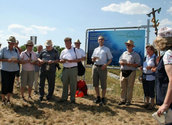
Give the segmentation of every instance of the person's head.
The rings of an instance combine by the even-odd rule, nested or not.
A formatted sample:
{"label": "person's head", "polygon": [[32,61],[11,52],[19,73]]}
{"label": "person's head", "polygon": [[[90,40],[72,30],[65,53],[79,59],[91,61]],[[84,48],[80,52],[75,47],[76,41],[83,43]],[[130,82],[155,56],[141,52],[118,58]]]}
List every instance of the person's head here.
{"label": "person's head", "polygon": [[33,44],[34,45],[32,41],[33,40],[28,40],[26,44],[26,47],[27,51],[31,52],[33,48]]}
{"label": "person's head", "polygon": [[37,51],[40,52],[42,51],[43,47],[42,45],[38,45],[37,47]]}
{"label": "person's head", "polygon": [[80,47],[80,45],[81,43],[79,39],[74,42],[75,46],[75,47],[79,49]]}
{"label": "person's head", "polygon": [[19,42],[20,41],[16,40],[15,47],[18,47]]}
{"label": "person's head", "polygon": [[104,37],[103,36],[99,36],[98,39],[99,46],[103,46],[104,44]]}
{"label": "person's head", "polygon": [[135,43],[131,40],[127,40],[129,41],[125,42],[126,47],[128,52],[132,52],[133,51],[133,47],[135,47],[134,44]]}
{"label": "person's head", "polygon": [[155,48],[158,50],[162,50],[162,51],[170,49],[172,49],[172,28],[165,27],[160,29],[159,28],[158,35],[154,41]]}
{"label": "person's head", "polygon": [[146,48],[147,55],[152,56],[155,52],[155,47],[154,49],[153,45],[147,45]]}
{"label": "person's head", "polygon": [[14,36],[10,36],[8,40],[7,38],[9,48],[11,49],[15,46],[16,42],[16,40]]}
{"label": "person's head", "polygon": [[69,49],[71,48],[72,44],[72,39],[70,37],[66,37],[64,40],[66,48]]}
{"label": "person's head", "polygon": [[51,51],[53,48],[53,46],[52,48],[53,44],[51,40],[47,40],[45,43],[46,49],[47,51]]}

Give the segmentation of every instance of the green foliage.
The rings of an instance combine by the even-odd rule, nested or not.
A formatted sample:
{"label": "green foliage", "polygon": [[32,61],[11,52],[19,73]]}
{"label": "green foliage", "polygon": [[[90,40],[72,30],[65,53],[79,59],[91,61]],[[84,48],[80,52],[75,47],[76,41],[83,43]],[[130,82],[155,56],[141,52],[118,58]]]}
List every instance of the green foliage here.
{"label": "green foliage", "polygon": [[23,45],[20,47],[22,51],[25,51],[26,50],[26,46],[24,45]]}
{"label": "green foliage", "polygon": [[64,47],[60,48],[60,46],[54,46],[55,49],[60,53],[61,53],[61,51],[65,49]]}

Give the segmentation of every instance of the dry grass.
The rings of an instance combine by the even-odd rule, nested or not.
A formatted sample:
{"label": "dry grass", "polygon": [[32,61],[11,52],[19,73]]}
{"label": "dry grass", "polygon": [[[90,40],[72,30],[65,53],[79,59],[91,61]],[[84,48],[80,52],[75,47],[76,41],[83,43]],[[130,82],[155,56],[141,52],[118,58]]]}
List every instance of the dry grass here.
{"label": "dry grass", "polygon": [[[119,97],[120,91],[119,81],[108,77],[107,105],[103,106],[100,106],[93,103],[93,99],[95,98],[93,89],[89,89],[88,93],[89,95],[82,98],[76,98],[77,104],[70,104],[70,102],[63,103],[59,103],[58,100],[60,99],[62,91],[62,84],[60,80],[60,72],[58,72],[56,82],[56,86],[53,99],[52,101],[43,100],[41,104],[38,100],[38,95],[33,95],[33,100],[28,100],[25,102],[20,98],[19,89],[15,84],[13,98],[11,106],[0,106],[0,125],[137,125],[141,124],[148,125],[156,125],[156,121],[150,115],[157,110],[151,111],[146,110],[142,107],[143,105],[143,93],[141,84],[135,84],[134,94],[133,105],[129,106],[118,106],[117,102],[119,101]],[[87,69],[86,76],[86,82],[91,85],[91,69]],[[47,85],[46,87],[46,93],[47,91]],[[27,95],[27,93],[24,94]]]}

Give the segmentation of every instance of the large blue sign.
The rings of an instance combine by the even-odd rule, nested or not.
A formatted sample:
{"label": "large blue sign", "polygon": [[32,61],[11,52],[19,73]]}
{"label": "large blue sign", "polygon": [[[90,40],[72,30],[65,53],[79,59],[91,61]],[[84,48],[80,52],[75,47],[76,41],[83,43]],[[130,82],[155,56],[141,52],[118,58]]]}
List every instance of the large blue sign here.
{"label": "large blue sign", "polygon": [[91,57],[94,50],[99,45],[97,40],[98,36],[102,35],[105,39],[104,45],[108,47],[110,50],[113,56],[113,59],[111,65],[119,66],[119,58],[124,51],[126,51],[126,49],[125,42],[129,40],[133,40],[135,45],[134,50],[135,51],[141,56],[141,59],[145,58],[144,57],[145,39],[145,30],[120,30],[118,31],[90,31],[88,34],[89,38],[88,39],[88,54],[87,63],[89,64],[93,63],[91,61]]}

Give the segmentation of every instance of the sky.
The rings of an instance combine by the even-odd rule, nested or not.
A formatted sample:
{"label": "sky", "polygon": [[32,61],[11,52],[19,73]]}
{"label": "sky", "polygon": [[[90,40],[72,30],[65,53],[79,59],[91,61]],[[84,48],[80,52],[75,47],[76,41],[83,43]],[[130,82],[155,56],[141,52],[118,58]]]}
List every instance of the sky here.
{"label": "sky", "polygon": [[[156,18],[159,19],[160,24],[158,28],[165,27],[172,27],[172,0],[0,0],[0,41],[2,44],[2,46],[7,46],[7,40],[11,35],[16,37],[16,39],[20,41],[19,46],[26,44],[27,40],[29,40],[31,36],[37,36],[38,38],[37,44],[45,45],[44,44],[46,40],[52,40],[54,45],[64,47],[64,37],[71,37],[73,44],[78,38],[81,42],[81,48],[85,49],[85,38],[87,29],[96,28],[128,27],[146,25],[147,25],[147,19],[152,19],[152,16],[148,18],[147,14],[152,11],[152,7],[153,8],[157,9],[161,7],[161,12],[158,14],[156,11]],[[155,29],[151,28],[150,37],[150,44],[155,37],[154,30]]]}

